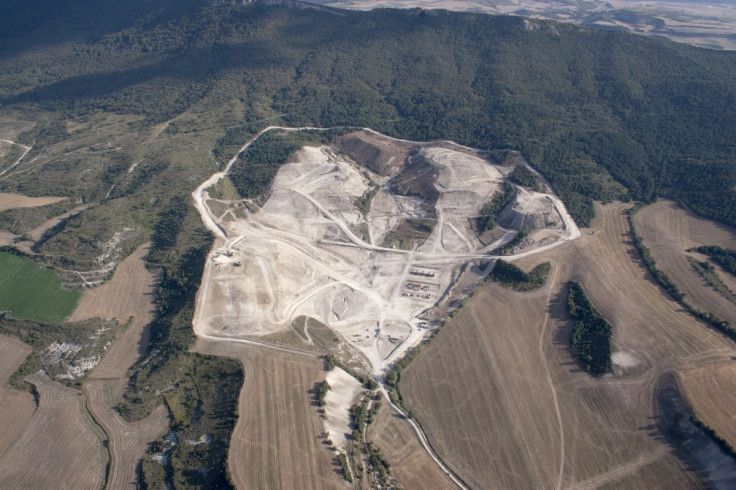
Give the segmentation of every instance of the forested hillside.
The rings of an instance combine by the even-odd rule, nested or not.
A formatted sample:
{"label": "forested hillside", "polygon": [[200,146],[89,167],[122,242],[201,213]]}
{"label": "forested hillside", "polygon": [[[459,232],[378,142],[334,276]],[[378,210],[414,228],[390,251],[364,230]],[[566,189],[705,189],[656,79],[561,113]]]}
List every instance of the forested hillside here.
{"label": "forested hillside", "polygon": [[[244,104],[243,123],[259,119],[266,107],[283,115],[283,123],[328,126],[346,124],[370,126],[384,132],[414,139],[449,138],[481,148],[515,148],[524,151],[532,164],[552,180],[580,223],[587,223],[593,213],[589,200],[621,197],[610,177],[624,185],[635,199],[651,200],[660,195],[671,196],[698,212],[734,224],[736,220],[734,156],[736,152],[736,53],[709,51],[612,31],[585,30],[569,25],[530,21],[519,18],[416,10],[352,12],[261,5],[213,8],[162,2],[160,10],[144,3],[118,4],[108,12],[100,8],[51,8],[59,17],[49,18],[41,0],[19,4],[0,47],[1,63],[0,103],[5,106],[52,110],[60,117],[76,117],[100,110],[139,114],[162,121],[191,108],[212,109],[232,99]],[[227,134],[222,144],[241,142],[237,134]],[[83,18],[94,12],[94,22]]]}

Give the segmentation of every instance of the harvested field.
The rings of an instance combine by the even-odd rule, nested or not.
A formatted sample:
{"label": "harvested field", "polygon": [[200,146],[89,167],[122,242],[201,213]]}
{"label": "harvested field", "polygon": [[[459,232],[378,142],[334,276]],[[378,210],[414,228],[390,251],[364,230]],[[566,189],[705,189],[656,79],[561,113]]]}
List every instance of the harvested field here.
{"label": "harvested field", "polygon": [[245,378],[240,397],[239,410],[240,416],[234,431],[230,447],[229,464],[233,482],[237,488],[285,488],[318,489],[344,487],[335,455],[328,447],[317,411],[316,386],[325,379],[324,362],[315,356],[233,342],[211,341],[199,339],[195,351],[204,354],[217,355],[238,359],[244,364]]}
{"label": "harvested field", "polygon": [[84,405],[84,397],[78,392],[62,386],[39,372],[27,379],[35,385],[39,395],[39,405],[25,431],[0,458],[0,488],[101,488],[104,482],[107,457],[101,441],[104,436],[88,415]]}
{"label": "harvested field", "polygon": [[107,488],[113,489],[130,488],[138,488],[137,465],[144,456],[149,445],[164,434],[169,426],[169,415],[164,405],[160,405],[145,419],[131,423],[123,420],[114,407],[121,399],[121,395],[127,384],[127,379],[113,380],[105,380],[95,379],[85,383],[84,391],[88,398],[89,409],[97,422],[102,426],[109,437],[109,447],[111,460],[108,477]]}
{"label": "harvested field", "polygon": [[[658,414],[654,394],[657,382],[664,373],[728,359],[736,353],[733,343],[698,322],[661,294],[637,260],[628,233],[624,204],[599,206],[593,227],[571,245],[515,262],[526,270],[547,259],[553,264],[547,286],[530,294],[510,291],[492,283],[479,292],[402,374],[401,388],[406,404],[417,417],[439,456],[473,488],[597,487],[624,481],[631,487],[685,488],[701,486],[706,475],[691,471],[663,441],[656,421]],[[581,371],[568,352],[570,323],[565,312],[566,280],[580,280],[595,307],[614,325],[615,374],[596,379]]]}
{"label": "harvested field", "polygon": [[715,431],[723,439],[736,448],[736,413],[734,409],[736,405],[736,363],[730,362],[724,364],[703,367],[680,372],[678,376],[678,382],[684,395],[699,418]]}
{"label": "harvested field", "polygon": [[33,397],[27,392],[13,389],[4,386],[9,377],[13,374],[32,351],[31,347],[12,337],[0,336],[0,415],[0,458],[4,453],[21,434],[31,418],[36,407]]}
{"label": "harvested field", "polygon": [[127,383],[127,371],[145,350],[148,343],[148,327],[154,316],[153,300],[157,278],[144,267],[144,258],[149,248],[148,244],[141,246],[120,264],[111,280],[98,288],[86,291],[70,320],[75,321],[96,317],[117,318],[122,324],[131,318],[131,324],[107,351],[102,360],[90,374],[84,388],[91,413],[108,434],[111,462],[108,483],[108,488],[123,488],[137,485],[136,465],[144,456],[148,445],[164,434],[169,424],[168,412],[162,404],[150,416],[138,422],[130,423],[123,420],[114,408],[119,401]]}
{"label": "harvested field", "polygon": [[56,203],[68,199],[65,197],[30,197],[19,194],[11,193],[0,193],[0,212],[10,209],[41,206]]}
{"label": "harvested field", "polygon": [[[714,314],[736,325],[736,306],[713,289],[693,268],[688,260],[689,256],[702,261],[706,258],[699,254],[687,253],[687,249],[703,245],[718,245],[725,248],[736,249],[736,231],[723,225],[697,216],[681,208],[671,201],[661,200],[638,211],[635,216],[635,223],[638,231],[657,262],[657,267],[666,272],[686,296],[685,300],[697,308]],[[731,279],[722,272],[718,274],[733,285]]]}
{"label": "harvested field", "polygon": [[80,302],[68,321],[80,321],[95,317],[108,318],[115,318],[123,324],[133,317],[132,321],[123,335],[110,348],[101,362],[91,374],[91,378],[117,378],[125,376],[127,370],[145,350],[148,340],[148,332],[145,327],[153,320],[154,310],[153,301],[157,278],[144,267],[144,257],[148,252],[149,244],[141,246],[122,262],[118,266],[113,278],[105,284],[97,288],[85,291]]}
{"label": "harvested field", "polygon": [[395,412],[385,400],[373,424],[368,426],[367,439],[377,445],[390,464],[392,474],[403,488],[412,489],[453,489],[457,487],[445,474],[427,453],[418,438],[415,431],[402,415]]}

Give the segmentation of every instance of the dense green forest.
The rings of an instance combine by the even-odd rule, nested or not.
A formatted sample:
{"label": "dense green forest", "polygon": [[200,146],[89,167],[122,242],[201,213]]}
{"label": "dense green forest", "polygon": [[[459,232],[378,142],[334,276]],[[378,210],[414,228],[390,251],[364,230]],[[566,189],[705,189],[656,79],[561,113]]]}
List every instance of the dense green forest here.
{"label": "dense green forest", "polygon": [[517,266],[501,259],[498,259],[489,276],[504,286],[520,291],[530,291],[538,289],[546,283],[552,265],[548,262],[540,264],[528,273]]}
{"label": "dense green forest", "polygon": [[585,370],[597,377],[611,370],[612,340],[612,325],[599,314],[586,295],[581,283],[571,280],[568,285],[567,312],[574,322],[571,338],[571,347],[574,355]]}
{"label": "dense green forest", "polygon": [[[625,186],[632,198],[648,201],[660,196],[670,196],[699,213],[736,225],[736,175],[733,158],[736,148],[736,53],[711,51],[613,31],[588,30],[574,26],[511,17],[419,10],[348,12],[317,8],[296,9],[292,4],[207,7],[198,2],[80,2],[64,8],[43,0],[18,3],[2,21],[0,44],[0,104],[29,112],[42,108],[64,118],[81,117],[101,110],[144,115],[149,120],[165,120],[188,110],[211,110],[234,101],[243,107],[242,124],[260,126],[263,113],[278,114],[282,123],[294,125],[360,125],[412,139],[448,138],[480,148],[514,148],[523,151],[532,165],[550,179],[578,222],[585,225],[593,215],[592,200],[624,197],[612,178]],[[234,143],[231,131],[221,143]],[[2,187],[20,184],[9,178]],[[96,21],[83,22],[92,13]]]}

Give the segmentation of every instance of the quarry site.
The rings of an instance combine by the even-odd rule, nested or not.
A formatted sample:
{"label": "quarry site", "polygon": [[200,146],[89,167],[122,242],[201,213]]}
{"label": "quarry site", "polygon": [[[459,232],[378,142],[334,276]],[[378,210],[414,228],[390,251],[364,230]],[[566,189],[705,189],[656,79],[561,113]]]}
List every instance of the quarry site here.
{"label": "quarry site", "polygon": [[[581,235],[563,205],[540,175],[541,193],[515,185],[513,200],[498,215],[498,226],[480,234],[474,223],[485,203],[504,189],[510,173],[525,161],[513,151],[503,165],[486,153],[449,142],[418,143],[394,139],[365,129],[341,137],[331,146],[303,147],[279,170],[268,192],[258,200],[225,201],[211,198],[208,189],[221,180],[239,157],[235,156],[225,170],[212,176],[194,192],[195,202],[204,222],[217,238],[206,264],[194,319],[195,334],[205,339],[253,342],[292,327],[297,318],[308,317],[327,325],[342,341],[333,354],[354,365],[358,364],[380,379],[386,369],[439,326],[447,314],[490,272],[499,248],[512,241],[521,229],[529,234],[503,258],[508,261],[553,248]],[[301,333],[305,345],[313,343],[306,325]]]}

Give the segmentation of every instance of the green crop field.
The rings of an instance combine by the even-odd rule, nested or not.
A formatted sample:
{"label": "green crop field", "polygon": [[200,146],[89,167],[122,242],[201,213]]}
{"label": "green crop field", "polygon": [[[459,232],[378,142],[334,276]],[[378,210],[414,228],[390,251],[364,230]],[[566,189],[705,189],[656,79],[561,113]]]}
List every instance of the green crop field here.
{"label": "green crop field", "polygon": [[8,252],[0,252],[0,311],[4,311],[14,318],[34,320],[45,323],[60,323],[72,313],[82,293],[81,290],[64,289],[59,276],[53,270],[44,268],[28,260]]}

